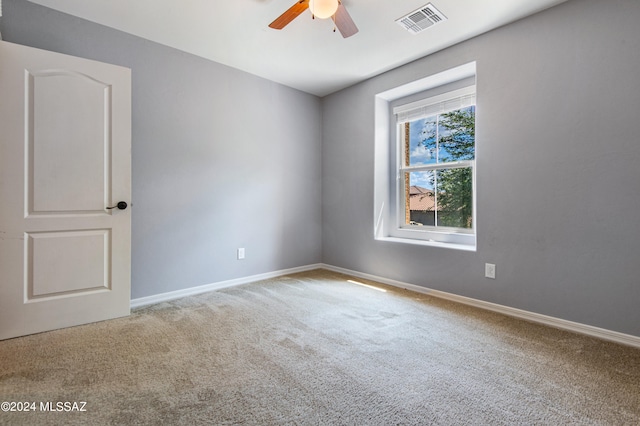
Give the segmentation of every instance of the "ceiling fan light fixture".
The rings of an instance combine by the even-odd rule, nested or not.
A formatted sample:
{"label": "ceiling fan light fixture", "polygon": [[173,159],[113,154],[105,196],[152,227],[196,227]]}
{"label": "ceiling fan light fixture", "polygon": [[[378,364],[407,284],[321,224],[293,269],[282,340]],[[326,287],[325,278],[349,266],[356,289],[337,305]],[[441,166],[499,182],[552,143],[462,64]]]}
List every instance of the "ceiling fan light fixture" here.
{"label": "ceiling fan light fixture", "polygon": [[313,16],[320,19],[325,19],[329,18],[335,14],[338,8],[339,4],[338,0],[309,0],[309,6],[310,10]]}

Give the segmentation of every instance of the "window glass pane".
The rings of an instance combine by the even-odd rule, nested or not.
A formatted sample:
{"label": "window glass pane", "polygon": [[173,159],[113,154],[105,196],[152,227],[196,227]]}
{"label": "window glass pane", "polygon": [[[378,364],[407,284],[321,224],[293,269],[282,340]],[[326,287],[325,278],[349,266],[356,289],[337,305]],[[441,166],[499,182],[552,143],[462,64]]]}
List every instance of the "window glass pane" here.
{"label": "window glass pane", "polygon": [[407,210],[409,214],[405,216],[405,221],[407,225],[428,226],[435,226],[435,203],[436,203],[434,187],[435,179],[434,171],[408,172],[410,185],[409,189]]}
{"label": "window glass pane", "polygon": [[405,131],[409,130],[409,155],[405,157],[405,165],[416,166],[450,162],[461,160],[471,160],[475,158],[475,105],[447,113],[419,119],[409,122],[405,127]]}
{"label": "window glass pane", "polygon": [[405,173],[405,185],[410,184],[405,191],[405,225],[465,228],[468,229],[472,228],[473,208],[473,195],[472,168],[452,168],[429,171],[409,172]]}
{"label": "window glass pane", "polygon": [[475,106],[472,106],[440,115],[438,122],[438,149],[440,162],[448,162],[462,160],[471,160],[475,158]]}
{"label": "window glass pane", "polygon": [[437,163],[436,133],[437,123],[437,117],[435,117],[423,118],[410,122],[410,159],[409,166],[415,166]]}
{"label": "window glass pane", "polygon": [[437,216],[436,225],[440,226],[472,229],[473,207],[473,193],[472,168],[453,168],[448,169],[437,170],[435,178],[437,191]]}

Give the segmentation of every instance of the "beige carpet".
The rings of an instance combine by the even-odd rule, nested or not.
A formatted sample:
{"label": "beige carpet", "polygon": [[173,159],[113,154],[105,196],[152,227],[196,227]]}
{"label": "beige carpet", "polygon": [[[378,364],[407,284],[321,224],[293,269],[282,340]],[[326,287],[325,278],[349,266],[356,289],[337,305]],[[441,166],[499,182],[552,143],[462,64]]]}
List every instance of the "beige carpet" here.
{"label": "beige carpet", "polygon": [[[313,271],[195,296],[136,310],[131,317],[0,342],[0,401],[37,402],[36,412],[0,412],[0,424],[18,425],[75,424],[100,425],[166,424],[269,425],[273,424],[308,425],[640,425],[640,351],[381,285],[386,293],[347,282],[348,277],[324,271]],[[85,412],[40,412],[40,402],[86,402]]]}

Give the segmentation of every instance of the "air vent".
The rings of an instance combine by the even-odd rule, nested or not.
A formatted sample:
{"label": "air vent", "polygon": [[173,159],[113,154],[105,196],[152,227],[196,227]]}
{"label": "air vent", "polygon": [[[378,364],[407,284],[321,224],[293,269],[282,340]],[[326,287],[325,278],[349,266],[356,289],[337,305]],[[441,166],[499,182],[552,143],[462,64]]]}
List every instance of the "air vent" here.
{"label": "air vent", "polygon": [[443,22],[448,19],[430,3],[420,8],[397,20],[396,22],[411,33],[414,34],[421,32],[437,23]]}

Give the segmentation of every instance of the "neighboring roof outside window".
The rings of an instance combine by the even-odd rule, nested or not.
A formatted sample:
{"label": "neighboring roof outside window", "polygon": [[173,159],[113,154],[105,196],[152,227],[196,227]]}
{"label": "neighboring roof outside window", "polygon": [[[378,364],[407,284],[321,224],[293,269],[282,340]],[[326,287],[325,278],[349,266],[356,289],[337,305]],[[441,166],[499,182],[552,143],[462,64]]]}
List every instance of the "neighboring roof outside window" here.
{"label": "neighboring roof outside window", "polygon": [[418,186],[410,186],[410,211],[434,211],[435,205],[435,201],[434,194],[433,190]]}

